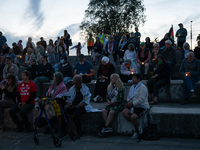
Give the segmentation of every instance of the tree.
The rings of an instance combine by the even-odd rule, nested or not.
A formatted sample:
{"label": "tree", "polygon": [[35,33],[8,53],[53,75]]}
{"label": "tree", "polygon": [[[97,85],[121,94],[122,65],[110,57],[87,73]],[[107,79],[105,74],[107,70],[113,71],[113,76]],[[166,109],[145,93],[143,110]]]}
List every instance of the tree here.
{"label": "tree", "polygon": [[79,27],[81,31],[80,35],[83,39],[87,38],[89,33],[93,33],[93,35],[97,35],[100,28],[101,29],[103,30],[104,34],[109,35],[113,35],[117,31],[120,35],[124,34],[125,31],[131,31],[129,30],[133,28],[133,26],[139,26],[140,24],[144,24],[146,20],[146,16],[144,14],[145,9],[142,0],[91,0],[86,11],[85,9],[85,15],[84,19]]}

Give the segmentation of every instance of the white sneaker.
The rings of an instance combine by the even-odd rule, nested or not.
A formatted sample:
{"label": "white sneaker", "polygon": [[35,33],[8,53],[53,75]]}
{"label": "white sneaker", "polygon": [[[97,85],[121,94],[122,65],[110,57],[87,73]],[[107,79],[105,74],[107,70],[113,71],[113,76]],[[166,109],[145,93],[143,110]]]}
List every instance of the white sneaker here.
{"label": "white sneaker", "polygon": [[98,95],[94,98],[92,99],[96,102],[97,102],[97,98],[100,96]]}
{"label": "white sneaker", "polygon": [[139,132],[139,134],[142,134],[143,133],[142,124],[140,123],[138,128]]}
{"label": "white sneaker", "polygon": [[137,139],[139,135],[139,133],[134,133],[132,137],[130,138],[133,139]]}
{"label": "white sneaker", "polygon": [[38,102],[39,101],[39,97],[37,97],[36,99],[35,97],[35,102]]}

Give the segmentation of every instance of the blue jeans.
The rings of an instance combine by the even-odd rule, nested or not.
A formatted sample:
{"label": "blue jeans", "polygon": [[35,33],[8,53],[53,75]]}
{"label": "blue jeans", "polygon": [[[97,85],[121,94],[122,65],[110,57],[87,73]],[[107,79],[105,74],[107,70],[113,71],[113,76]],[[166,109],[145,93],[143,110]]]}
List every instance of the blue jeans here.
{"label": "blue jeans", "polygon": [[58,72],[59,67],[59,63],[58,63],[54,65],[54,68],[55,72]]}
{"label": "blue jeans", "polygon": [[65,85],[67,83],[68,81],[74,79],[71,77],[64,77],[63,81]]}
{"label": "blue jeans", "polygon": [[196,77],[192,77],[187,76],[183,77],[183,82],[184,80],[183,85],[183,97],[185,98],[189,98],[190,94],[190,91],[194,89],[193,86],[193,85],[199,81]]}

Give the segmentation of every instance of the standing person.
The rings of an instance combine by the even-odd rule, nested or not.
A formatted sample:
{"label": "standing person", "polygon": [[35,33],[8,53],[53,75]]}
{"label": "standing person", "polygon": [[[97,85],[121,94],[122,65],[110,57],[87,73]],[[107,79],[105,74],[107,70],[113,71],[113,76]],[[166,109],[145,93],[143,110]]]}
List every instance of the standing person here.
{"label": "standing person", "polygon": [[[74,115],[75,117],[74,121],[77,128],[78,136],[78,138],[82,137],[81,120],[81,116],[85,113],[91,112],[93,108],[92,107],[90,104],[91,93],[90,92],[89,88],[82,82],[83,80],[81,76],[79,75],[75,75],[73,79],[74,84],[75,85],[71,87],[68,92],[64,94],[71,98],[69,98],[66,102],[67,105],[66,105],[64,110],[65,114],[70,115]],[[66,124],[64,120],[62,120],[61,129],[63,133],[63,136],[60,137],[60,138],[64,136],[66,135]]]}
{"label": "standing person", "polygon": [[164,57],[162,55],[158,55],[157,58],[158,63],[157,68],[156,68],[152,77],[147,83],[148,90],[152,100],[148,103],[152,105],[154,104],[158,104],[158,92],[160,88],[168,84],[170,84],[170,81],[171,69],[169,65],[166,61]]}
{"label": "standing person", "polygon": [[164,56],[166,60],[169,64],[171,68],[175,66],[176,64],[176,51],[172,45],[172,42],[169,40],[167,40],[166,42],[165,40],[166,48],[163,52],[163,56]]}
{"label": "standing person", "polygon": [[151,53],[153,48],[153,44],[148,36],[147,38],[146,36],[145,42],[146,40],[145,45],[146,43],[146,49],[147,47],[150,51]]}
{"label": "standing person", "polygon": [[121,39],[120,35],[119,37],[119,32],[115,32],[115,34],[114,39],[116,43],[117,41],[117,48]]}
{"label": "standing person", "polygon": [[195,57],[199,60],[200,60],[200,41],[197,42],[197,47],[195,47],[194,52]]}
{"label": "standing person", "polygon": [[34,82],[37,86],[37,91],[36,98],[37,96],[36,100],[40,100],[38,99],[42,96],[40,92],[41,92],[40,89],[40,87],[41,83],[50,82],[50,80],[52,77],[52,67],[47,61],[47,57],[46,55],[42,55],[40,61],[41,59],[41,63],[38,67],[37,73],[37,77],[34,80]]}
{"label": "standing person", "polygon": [[31,80],[34,80],[37,76],[38,65],[36,64],[36,60],[35,59],[31,59],[30,61],[30,65],[28,66],[27,71],[29,71],[31,74]]}
{"label": "standing person", "polygon": [[182,49],[183,47],[183,45],[186,41],[187,31],[184,27],[183,29],[183,25],[184,24],[180,23],[178,25],[180,29],[177,30],[176,34],[178,46],[179,47]]}
{"label": "standing person", "polygon": [[126,50],[124,56],[124,60],[129,59],[135,63],[137,63],[136,57],[137,59],[137,54],[135,48],[136,47],[132,44],[129,44],[128,46],[128,50]]}
{"label": "standing person", "polygon": [[20,49],[22,53],[23,49],[22,40],[19,40],[17,45]]}
{"label": "standing person", "polygon": [[61,38],[60,38],[57,48],[57,52],[59,52],[59,47],[61,47],[59,46],[64,47],[65,52],[67,47],[66,44],[65,45],[64,40]]}
{"label": "standing person", "polygon": [[3,70],[3,79],[6,79],[9,74],[13,74],[16,78],[17,81],[18,79],[18,72],[19,70],[17,65],[13,63],[11,57],[6,57],[5,61],[6,63],[6,64]]}
{"label": "standing person", "polygon": [[54,49],[57,49],[59,43],[60,37],[61,36],[57,36],[57,39],[54,43],[54,44],[56,48]]}
{"label": "standing person", "polygon": [[123,59],[125,51],[127,50],[128,44],[127,36],[125,35],[123,35],[121,41],[120,41],[118,49],[119,49],[119,54],[120,60],[119,60],[121,64],[123,61]]}
{"label": "standing person", "polygon": [[[15,105],[16,101],[16,94],[17,88],[15,84],[16,83],[15,76],[11,74],[9,74],[6,79],[6,81],[5,85],[3,84],[1,84],[0,89],[0,94],[2,95],[2,99],[0,101],[0,132],[4,131],[3,130],[4,125],[2,124],[4,123],[3,120],[3,109],[5,108],[9,108]],[[4,99],[3,96],[3,92],[4,94]]]}
{"label": "standing person", "polygon": [[91,58],[93,63],[96,64],[97,62],[98,57],[100,57],[102,53],[103,46],[101,42],[100,43],[100,39],[97,35],[96,40],[95,44],[94,42],[93,48],[91,54]]}
{"label": "standing person", "polygon": [[[135,38],[136,36],[139,40],[139,44],[140,43],[141,33],[137,30],[139,30],[138,27],[135,27]],[[138,48],[139,48],[139,47],[138,46]]]}
{"label": "standing person", "polygon": [[170,38],[170,37],[169,33],[166,33],[163,39],[159,42],[160,50],[162,50],[162,51],[166,48],[165,43],[166,40],[170,40],[172,42],[172,46],[174,46],[174,40]]}
{"label": "standing person", "polygon": [[125,33],[127,40],[129,40],[130,36],[130,34],[127,30]]}
{"label": "standing person", "polygon": [[64,34],[63,38],[65,45],[66,43],[66,48],[64,49],[66,49],[68,56],[69,54],[69,47],[71,43],[70,42],[70,35],[67,30],[64,30]]}
{"label": "standing person", "polygon": [[132,74],[138,73],[137,72],[137,68],[135,63],[129,59],[126,59],[121,65],[120,73],[121,71],[120,75],[119,73],[120,79],[121,79],[123,83],[127,83],[129,79],[130,81],[132,78]]}
{"label": "standing person", "polygon": [[[9,111],[9,113],[13,121],[17,126],[17,130],[18,132],[22,132],[24,129],[23,125],[25,125],[25,133],[27,133],[31,131],[31,124],[28,119],[27,113],[31,111],[34,108],[35,104],[35,100],[37,89],[37,88],[35,83],[31,81],[31,76],[30,72],[26,71],[25,70],[22,74],[22,76],[23,82],[19,83],[17,90],[17,100],[18,100],[17,104],[12,107]],[[23,122],[20,121],[17,115],[18,111],[19,112],[21,117],[23,121]]]}
{"label": "standing person", "polygon": [[150,52],[150,50],[146,48],[146,45],[143,41],[140,45],[140,48],[137,53],[137,69],[139,74],[141,72],[141,68],[143,65],[145,70],[144,73],[144,78],[147,79],[148,72],[149,68]]}
{"label": "standing person", "polygon": [[46,54],[45,53],[45,48],[40,44],[42,43],[38,42],[36,43],[37,47],[35,48],[36,52],[36,53],[40,53],[42,55]]}
{"label": "standing person", "polygon": [[74,75],[80,75],[82,77],[83,81],[83,83],[87,83],[91,82],[92,78],[91,77],[95,74],[94,69],[94,68],[90,62],[86,60],[85,61],[85,56],[82,54],[81,53],[78,57],[79,63],[78,61],[75,65]]}
{"label": "standing person", "polygon": [[81,53],[81,51],[82,47],[80,42],[78,42],[78,45],[76,45],[71,48],[70,49],[70,50],[76,48],[76,54],[78,57]]}
{"label": "standing person", "polygon": [[187,55],[187,58],[182,61],[181,66],[179,71],[181,74],[183,78],[183,94],[184,100],[180,103],[182,104],[186,104],[190,102],[189,99],[189,98],[193,99],[197,98],[196,97],[194,93],[194,89],[193,85],[199,81],[200,71],[200,61],[194,57],[194,53],[193,52],[189,52]]}
{"label": "standing person", "polygon": [[132,137],[130,138],[134,139],[137,139],[140,134],[142,134],[143,130],[142,129],[142,125],[138,123],[138,119],[145,113],[146,113],[149,108],[148,99],[148,91],[146,87],[141,81],[141,79],[142,79],[140,74],[133,74],[132,80],[133,82],[133,84],[130,89],[129,92],[127,99],[127,105],[126,103],[125,108],[122,112],[122,114],[125,118],[127,120],[132,123],[135,129],[135,131]]}
{"label": "standing person", "polygon": [[28,47],[28,43],[31,43],[33,49],[34,47],[35,49],[35,45],[33,41],[32,43],[32,39],[33,38],[29,37],[27,43],[26,42],[26,47]]}
{"label": "standing person", "polygon": [[105,56],[109,57],[109,55],[113,55],[112,56],[114,60],[115,61],[111,61],[111,64],[112,62],[115,66],[117,58],[116,57],[117,48],[117,44],[115,40],[114,41],[112,36],[109,36],[108,39],[109,39],[105,47],[105,53],[104,51],[105,55]]}
{"label": "standing person", "polygon": [[40,43],[44,48],[46,51],[47,44],[43,37],[40,38]]}
{"label": "standing person", "polygon": [[110,126],[114,118],[115,114],[123,110],[124,106],[124,90],[125,92],[124,86],[118,74],[115,73],[111,75],[111,81],[107,88],[107,94],[108,92],[107,99],[107,103],[105,107],[102,111],[103,118],[105,122],[105,124],[101,131],[100,131],[98,135],[101,136],[102,136],[106,133],[111,132],[113,132],[113,130],[111,126]]}
{"label": "standing person", "polygon": [[5,37],[5,35],[4,37],[1,31],[0,32],[0,53],[2,50],[3,44],[8,41],[7,40]]}
{"label": "standing person", "polygon": [[99,35],[98,36],[102,45],[104,45],[105,39],[105,35],[103,34],[103,30],[101,29],[99,29]]}
{"label": "standing person", "polygon": [[139,41],[139,40],[132,31],[131,34],[131,36],[128,41],[130,43],[128,44],[132,44],[136,47],[139,47],[140,42]]}
{"label": "standing person", "polygon": [[98,79],[96,83],[95,88],[94,97],[96,98],[92,99],[96,102],[98,101],[99,102],[103,101],[105,99],[107,92],[107,86],[108,86],[110,82],[110,78],[111,74],[115,73],[115,68],[114,66],[110,61],[108,57],[104,56],[102,59],[102,62],[98,69],[97,74]]}
{"label": "standing person", "polygon": [[62,73],[63,75],[63,81],[65,85],[69,80],[72,80],[73,76],[73,69],[71,64],[67,61],[67,57],[64,55],[62,55],[60,59],[60,63],[58,67],[58,71]]}
{"label": "standing person", "polygon": [[88,54],[88,56],[91,51],[92,51],[94,43],[94,38],[92,38],[92,34],[90,32],[89,37],[87,41],[87,44]]}
{"label": "standing person", "polygon": [[17,45],[16,43],[12,43],[13,48],[12,48],[15,55],[21,55],[21,50]]}

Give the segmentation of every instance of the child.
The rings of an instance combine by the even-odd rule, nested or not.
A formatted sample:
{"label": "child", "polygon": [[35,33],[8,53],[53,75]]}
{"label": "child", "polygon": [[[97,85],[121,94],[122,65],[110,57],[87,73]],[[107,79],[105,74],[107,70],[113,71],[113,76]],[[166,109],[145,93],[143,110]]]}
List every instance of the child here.
{"label": "child", "polygon": [[78,45],[74,46],[75,47],[70,48],[70,50],[76,48],[77,52],[76,50],[76,54],[78,57],[81,53],[81,49],[82,47],[80,42],[79,41]]}

